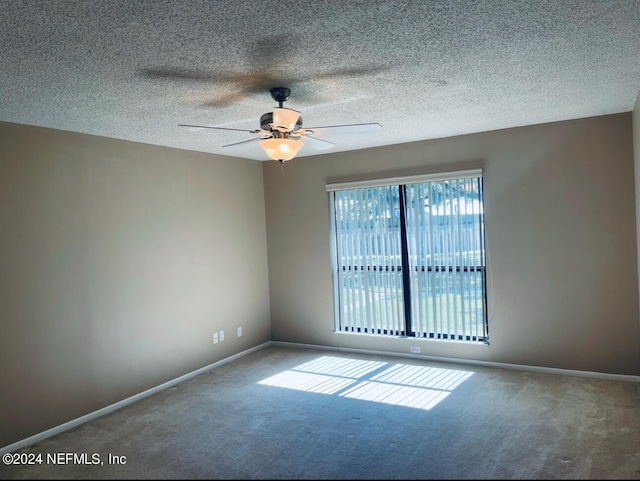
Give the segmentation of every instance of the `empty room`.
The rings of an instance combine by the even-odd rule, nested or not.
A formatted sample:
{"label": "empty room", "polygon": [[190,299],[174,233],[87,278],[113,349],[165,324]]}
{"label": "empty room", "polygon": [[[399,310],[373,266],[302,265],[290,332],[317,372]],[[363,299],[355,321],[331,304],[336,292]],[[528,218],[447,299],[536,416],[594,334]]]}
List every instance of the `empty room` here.
{"label": "empty room", "polygon": [[640,479],[640,310],[638,253],[640,244],[640,0],[339,1],[115,0],[4,0],[0,2],[0,424],[0,479]]}

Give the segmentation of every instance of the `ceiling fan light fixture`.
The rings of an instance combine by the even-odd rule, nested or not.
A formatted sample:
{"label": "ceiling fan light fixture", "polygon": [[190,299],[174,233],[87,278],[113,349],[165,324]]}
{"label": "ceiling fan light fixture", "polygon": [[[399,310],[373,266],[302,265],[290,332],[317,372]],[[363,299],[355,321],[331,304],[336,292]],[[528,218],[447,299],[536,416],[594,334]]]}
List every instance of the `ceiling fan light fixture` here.
{"label": "ceiling fan light fixture", "polygon": [[298,140],[287,138],[271,138],[260,141],[260,145],[272,160],[283,161],[287,161],[293,159],[298,152],[303,147],[304,143],[300,140]]}
{"label": "ceiling fan light fixture", "polygon": [[292,109],[284,108],[274,108],[273,113],[273,124],[277,127],[282,127],[289,131],[293,131],[296,127],[297,124],[300,117],[300,112]]}

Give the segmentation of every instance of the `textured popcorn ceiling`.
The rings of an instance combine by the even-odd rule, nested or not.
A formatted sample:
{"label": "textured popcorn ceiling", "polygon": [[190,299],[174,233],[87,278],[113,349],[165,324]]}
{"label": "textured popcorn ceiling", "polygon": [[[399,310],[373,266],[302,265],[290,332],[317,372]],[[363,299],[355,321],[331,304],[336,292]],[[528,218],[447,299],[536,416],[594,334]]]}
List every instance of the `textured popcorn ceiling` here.
{"label": "textured popcorn ceiling", "polygon": [[276,106],[267,89],[280,84],[293,90],[285,106],[301,111],[305,127],[377,122],[384,127],[374,134],[330,135],[319,137],[336,145],[319,153],[306,145],[297,157],[387,145],[561,120],[631,111],[640,86],[640,0],[380,1],[340,1],[176,0],[122,1],[0,0],[0,120],[53,128],[158,145],[259,160],[268,160],[256,141],[227,148],[221,146],[258,137],[246,132],[184,129],[179,123],[246,129],[259,129],[259,117]]}

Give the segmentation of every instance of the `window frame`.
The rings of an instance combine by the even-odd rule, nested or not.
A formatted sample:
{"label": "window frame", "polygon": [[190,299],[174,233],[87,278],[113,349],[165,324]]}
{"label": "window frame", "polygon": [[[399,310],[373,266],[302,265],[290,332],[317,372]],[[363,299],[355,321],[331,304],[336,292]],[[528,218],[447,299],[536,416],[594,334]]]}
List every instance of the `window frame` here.
{"label": "window frame", "polygon": [[[489,335],[487,294],[487,275],[485,225],[484,214],[484,178],[482,169],[472,169],[470,170],[443,172],[417,175],[345,182],[327,183],[326,188],[329,200],[330,228],[330,249],[332,272],[334,312],[334,332],[343,333],[356,333],[397,337],[408,337],[420,339],[431,339],[464,341],[489,344]],[[482,332],[475,335],[455,335],[448,332],[422,332],[417,336],[413,323],[412,283],[411,274],[412,267],[409,259],[407,229],[407,208],[406,204],[407,186],[412,185],[454,180],[459,181],[465,179],[478,179],[479,200],[481,210],[477,215],[481,221],[479,226],[480,258],[480,265],[468,266],[443,265],[434,267],[423,262],[422,272],[429,272],[433,269],[440,272],[443,268],[448,272],[479,272],[481,283],[481,299],[482,319],[475,321],[482,324]],[[383,331],[370,326],[355,329],[352,325],[350,329],[343,327],[342,318],[341,293],[342,285],[340,267],[338,263],[338,237],[337,213],[335,203],[336,191],[367,189],[375,187],[397,187],[400,221],[400,234],[403,308],[402,329],[389,329],[390,332],[367,332],[376,330]],[[416,264],[416,274],[420,265]]]}

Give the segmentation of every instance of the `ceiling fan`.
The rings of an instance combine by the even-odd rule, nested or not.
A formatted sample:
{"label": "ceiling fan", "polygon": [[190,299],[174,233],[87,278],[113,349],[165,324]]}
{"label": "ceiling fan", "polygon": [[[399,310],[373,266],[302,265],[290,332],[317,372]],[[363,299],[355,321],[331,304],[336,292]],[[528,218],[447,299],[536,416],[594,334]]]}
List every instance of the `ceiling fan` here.
{"label": "ceiling fan", "polygon": [[299,111],[283,107],[285,101],[290,97],[291,89],[284,87],[275,87],[270,89],[271,97],[278,103],[278,107],[262,115],[260,119],[260,129],[253,130],[185,124],[179,124],[177,126],[194,129],[208,129],[238,131],[260,135],[258,137],[243,141],[224,145],[221,147],[228,147],[246,143],[259,141],[259,146],[263,148],[270,159],[283,163],[294,158],[300,149],[306,145],[317,150],[324,150],[330,148],[336,144],[314,137],[332,133],[368,133],[375,132],[383,127],[378,123],[369,123],[303,128],[301,115]]}

